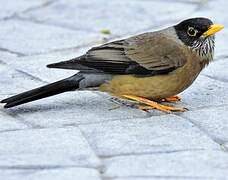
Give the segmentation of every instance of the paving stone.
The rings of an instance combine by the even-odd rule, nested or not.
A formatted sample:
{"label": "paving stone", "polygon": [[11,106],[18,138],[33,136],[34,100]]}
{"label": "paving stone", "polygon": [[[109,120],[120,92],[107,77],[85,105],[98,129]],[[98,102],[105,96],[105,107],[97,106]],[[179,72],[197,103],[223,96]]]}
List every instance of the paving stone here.
{"label": "paving stone", "polygon": [[227,104],[228,100],[228,93],[227,89],[228,85],[227,83],[216,80],[200,75],[192,85],[182,93],[180,94],[182,98],[182,102],[177,103],[177,105],[182,106],[184,106],[191,110],[200,108],[201,107],[207,107],[211,106],[211,107],[220,105]]}
{"label": "paving stone", "polygon": [[28,90],[28,88],[42,85],[43,83],[35,77],[27,75],[26,73],[15,70],[8,66],[4,64],[0,64],[0,72],[1,76],[0,81],[0,94],[3,96],[8,97],[9,95],[18,93],[23,91]]}
{"label": "paving stone", "polygon": [[74,180],[78,179],[83,180],[101,180],[101,179],[98,172],[94,169],[80,168],[60,168],[62,169],[56,168],[58,169],[54,169],[34,170],[16,170],[11,169],[1,170],[0,168],[0,175],[2,179],[13,180],[23,179],[26,180],[41,180],[39,179],[46,180],[54,179],[57,180]]}
{"label": "paving stone", "polygon": [[1,111],[0,112],[0,134],[3,131],[9,131],[23,129],[27,128],[28,127],[24,124],[19,122],[17,119],[10,116]]}
{"label": "paving stone", "polygon": [[99,34],[91,33],[80,30],[70,30],[63,27],[59,27],[40,24],[26,21],[16,20],[9,20],[0,22],[1,30],[0,36],[0,40],[1,48],[16,52],[22,54],[28,55],[47,52],[57,50],[75,47],[80,45],[81,46],[92,42],[95,40],[99,41]]}
{"label": "paving stone", "polygon": [[[195,178],[189,177],[185,177],[179,178],[181,177],[176,177],[161,175],[163,176],[146,176],[138,177],[140,176],[132,177],[127,177],[117,178],[113,178],[113,180],[149,180],[147,179],[152,180],[178,180],[176,179],[181,180],[191,180]],[[207,178],[203,177],[203,178],[198,177],[195,179],[200,180],[209,180],[212,178]],[[216,180],[218,179],[217,177]]]}
{"label": "paving stone", "polygon": [[[227,150],[228,148],[226,119],[228,104],[226,63],[228,30],[226,28],[216,35],[215,62],[205,69],[195,83],[182,94],[183,100],[173,105],[189,107],[190,111],[173,115],[167,115],[155,110],[148,113],[126,107],[111,110],[115,105],[109,100],[110,96],[105,94],[85,91],[81,92],[70,92],[10,109],[0,109],[0,179],[14,180],[21,179],[29,180],[44,179],[69,179],[92,180],[103,179],[124,180],[167,179],[226,179],[228,166]],[[205,16],[210,18],[215,22],[227,26],[227,0],[212,1],[192,0],[157,1],[119,0],[114,1],[98,0],[87,1],[73,0],[60,0],[56,1],[48,0],[29,1],[25,0],[16,1],[10,0],[0,7],[0,100],[11,95],[64,78],[76,73],[76,71],[55,70],[46,68],[47,64],[69,59],[80,55],[94,45],[101,43],[104,37],[109,39],[146,31],[150,31],[173,24],[190,16]],[[111,30],[111,35],[101,35],[100,30],[107,29]],[[104,171],[100,176],[99,170],[101,166]],[[102,158],[103,165],[95,153]],[[44,127],[49,129],[36,129]]]}
{"label": "paving stone", "polygon": [[[103,29],[110,29],[113,34],[118,35],[122,35],[128,33],[133,33],[142,30],[147,29],[153,26],[157,26],[162,25],[183,19],[191,14],[197,8],[197,4],[171,1],[170,2],[164,1],[143,1],[143,3],[140,1],[120,1],[122,0],[110,1],[102,0],[98,1],[94,0],[90,1],[70,0],[66,1],[64,0],[60,0],[44,8],[35,10],[21,15],[23,18],[27,18],[47,23],[70,28],[78,30],[78,29],[90,32],[91,31],[99,31]],[[64,13],[59,13],[59,9],[64,10]]]}
{"label": "paving stone", "polygon": [[220,151],[182,151],[184,152],[162,153],[157,153],[149,155],[145,155],[135,156],[132,155],[128,156],[124,156],[109,158],[104,161],[106,168],[104,176],[109,178],[114,177],[143,177],[166,176],[177,179],[182,178],[182,179],[186,178],[199,179],[197,178],[206,179],[225,179],[228,175],[228,170],[227,172],[228,164],[228,154],[224,152]]}
{"label": "paving stone", "polygon": [[205,76],[211,77],[224,82],[228,82],[228,70],[227,72],[228,66],[228,62],[227,64],[228,59],[226,58],[222,58],[222,59],[212,62],[203,72],[202,74],[207,75]]}
{"label": "paving stone", "polygon": [[100,166],[100,162],[94,153],[90,148],[86,141],[81,134],[78,128],[64,128],[60,129],[35,129],[19,131],[15,131],[0,133],[0,167],[11,167],[15,168],[20,167],[33,167],[48,168],[62,166],[69,166],[92,167],[96,167]]}
{"label": "paving stone", "polygon": [[12,114],[16,115],[22,118],[25,122],[29,122],[43,127],[55,127],[70,126],[74,126],[78,124],[84,124],[100,122],[110,121],[122,119],[141,117],[147,117],[148,113],[135,109],[122,106],[119,108],[113,110],[109,110],[117,106],[110,101],[108,97],[104,96],[94,93],[86,91],[76,92],[70,92],[49,98],[27,104],[10,109],[6,109],[5,111]]}
{"label": "paving stone", "polygon": [[182,117],[188,118],[188,119],[199,127],[215,140],[220,143],[228,142],[228,126],[227,122],[228,112],[228,106],[225,106],[225,105],[221,107],[214,107],[203,109],[192,111],[191,111],[181,114]]}
{"label": "paving stone", "polygon": [[195,149],[210,149],[219,148],[219,146],[215,143],[197,128],[190,123],[186,120],[173,115],[167,115],[163,116],[160,116],[143,119],[139,119],[123,120],[119,121],[95,124],[87,125],[80,125],[79,127],[90,144],[97,154],[104,157],[122,154],[136,154],[149,153],[168,152]]}
{"label": "paving stone", "polygon": [[226,28],[228,24],[227,22],[228,14],[224,12],[228,11],[227,10],[227,1],[225,0],[218,0],[214,1],[205,1],[205,6],[202,6],[199,10],[194,12],[192,15],[193,17],[200,16],[207,17],[213,20],[214,22],[215,23],[224,25],[225,27],[222,31],[217,34],[216,35],[216,51],[215,55],[227,55],[228,48],[225,44],[227,43],[226,39],[228,38],[228,29]]}
{"label": "paving stone", "polygon": [[45,3],[49,1],[45,0],[46,1],[41,0],[31,1],[23,0],[17,1],[15,4],[15,0],[8,0],[4,2],[4,5],[0,6],[0,19],[6,18],[11,16],[15,14],[15,13],[19,13],[24,11],[25,10],[32,8],[37,7],[44,5],[45,5]]}
{"label": "paving stone", "polygon": [[224,144],[223,143],[223,148],[224,146],[227,153],[228,151],[228,142]]}
{"label": "paving stone", "polygon": [[18,55],[16,54],[11,53],[6,50],[2,49],[0,49],[0,64],[5,64],[9,61],[13,61],[16,62],[18,57]]}
{"label": "paving stone", "polygon": [[[152,180],[176,180],[177,178],[177,177],[173,177],[167,176],[163,175],[165,176],[154,176],[144,177],[146,176],[138,177],[129,177],[117,178],[113,178],[113,180],[149,180],[147,179]],[[181,178],[179,177],[178,176],[178,180],[192,180],[192,178],[190,177],[185,177]],[[205,180],[205,178],[199,178],[197,177],[198,180]]]}
{"label": "paving stone", "polygon": [[74,70],[54,69],[47,68],[46,65],[49,64],[67,60],[74,58],[81,55],[85,52],[87,48],[82,48],[78,49],[74,49],[63,51],[56,52],[45,54],[32,56],[20,57],[15,61],[15,59],[10,58],[6,58],[6,60],[2,60],[6,63],[15,69],[22,70],[27,73],[34,76],[39,78],[46,82],[52,82],[69,77],[78,72],[78,71]]}

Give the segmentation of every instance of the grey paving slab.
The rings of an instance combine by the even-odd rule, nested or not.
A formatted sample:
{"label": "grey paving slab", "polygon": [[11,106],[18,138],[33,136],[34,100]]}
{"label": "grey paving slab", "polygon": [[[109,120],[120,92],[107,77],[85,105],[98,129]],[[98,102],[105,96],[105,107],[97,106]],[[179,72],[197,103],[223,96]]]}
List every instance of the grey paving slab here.
{"label": "grey paving slab", "polygon": [[[197,4],[171,1],[143,1],[143,3],[140,1],[119,0],[111,1],[102,0],[98,1],[94,0],[90,1],[70,0],[66,1],[64,0],[60,0],[44,8],[32,11],[21,15],[22,17],[55,25],[67,27],[73,29],[82,29],[89,32],[92,31],[99,31],[102,29],[110,29],[112,33],[116,35],[120,35],[128,33],[133,33],[142,30],[147,29],[153,26],[157,26],[169,22],[178,21],[188,16],[197,8]],[[65,13],[59,13],[60,8]],[[166,16],[168,12],[169,16]]]}
{"label": "grey paving slab", "polygon": [[1,111],[0,112],[0,134],[3,130],[3,132],[6,131],[11,131],[15,130],[24,129],[28,127],[28,126],[19,121],[15,118],[12,117]]}
{"label": "grey paving slab", "polygon": [[184,106],[191,110],[200,108],[201,107],[211,107],[220,105],[227,104],[228,100],[228,90],[227,92],[228,85],[227,83],[216,80],[200,75],[192,85],[182,93],[180,94],[182,98],[182,102],[176,103],[180,106]]}
{"label": "grey paving slab", "polygon": [[85,44],[95,41],[99,41],[99,34],[87,32],[81,30],[75,31],[77,30],[70,30],[63,27],[58,27],[40,24],[26,21],[16,20],[9,20],[0,22],[1,29],[0,38],[0,47],[4,49],[8,49],[9,51],[13,51],[22,54],[28,55],[40,53],[74,47]]}
{"label": "grey paving slab", "polygon": [[226,143],[222,145],[225,149],[227,153],[228,151],[228,142],[226,142]]}
{"label": "grey paving slab", "polygon": [[0,64],[4,64],[8,62],[9,61],[15,61],[13,62],[17,61],[18,55],[17,54],[13,54],[13,53],[6,51],[8,50],[0,49]]}
{"label": "grey paving slab", "polygon": [[0,168],[0,176],[2,179],[11,180],[16,180],[20,179],[29,180],[41,180],[39,179],[46,180],[54,179],[57,180],[77,180],[75,179],[82,180],[101,180],[101,179],[97,170],[93,169],[83,168],[56,168],[58,169],[54,169],[34,170],[23,170],[7,169],[1,170]]}
{"label": "grey paving slab", "polygon": [[[46,4],[49,1],[45,0],[46,1],[41,0],[31,1],[23,0],[17,1],[15,4],[15,0],[8,0],[4,2],[4,5],[0,6],[0,19],[7,18],[17,13],[19,13],[31,8],[38,7]],[[2,4],[3,2],[3,1],[1,2]]]}
{"label": "grey paving slab", "polygon": [[228,58],[220,58],[220,59],[211,63],[210,66],[209,66],[201,73],[207,76],[224,82],[228,82],[228,70],[227,72],[228,66]]}
{"label": "grey paving slab", "polygon": [[23,91],[28,90],[28,88],[42,85],[43,83],[41,82],[36,78],[32,76],[28,76],[28,75],[22,72],[16,70],[4,64],[0,64],[0,72],[1,76],[0,81],[0,94],[3,96],[8,97],[8,95],[13,94],[15,94]]}
{"label": "grey paving slab", "polygon": [[178,180],[176,179],[181,180],[190,180],[194,179],[201,180],[209,180],[213,179],[216,180],[214,179],[218,180],[218,179],[222,180],[222,178],[213,178],[197,177],[181,177],[169,176],[163,175],[161,176],[143,176],[139,177],[141,176],[131,177],[132,176],[128,177],[114,178],[112,179],[115,180]]}
{"label": "grey paving slab", "polygon": [[38,168],[48,168],[62,166],[68,166],[91,167],[99,167],[101,163],[89,146],[87,142],[83,137],[78,128],[74,128],[50,129],[33,129],[29,130],[15,131],[0,133],[0,169],[4,167],[21,168],[31,167]]}
{"label": "grey paving slab", "polygon": [[228,37],[227,21],[228,15],[226,12],[227,12],[227,1],[225,0],[218,0],[214,1],[207,1],[204,6],[203,6],[197,11],[190,16],[192,16],[197,17],[195,16],[200,16],[207,17],[213,20],[215,23],[222,24],[226,27],[220,32],[216,35],[216,51],[215,55],[227,55],[228,49],[228,47],[225,45],[227,41],[226,40]]}
{"label": "grey paving slab", "polygon": [[191,123],[192,122],[201,129],[218,142],[222,144],[225,142],[228,142],[228,123],[227,125],[228,117],[228,105],[220,107],[214,107],[208,108],[192,111],[187,112],[179,115],[181,116],[190,119]]}
{"label": "grey paving slab", "polygon": [[34,102],[20,106],[10,109],[4,110],[7,112],[18,116],[22,118],[26,122],[32,123],[44,127],[55,127],[70,126],[74,126],[78,124],[84,124],[100,122],[104,122],[122,119],[141,117],[146,117],[149,115],[142,111],[122,106],[122,107],[115,109],[109,110],[118,106],[110,101],[109,102],[109,97],[104,97],[92,92],[84,91],[80,92],[76,91],[74,92],[70,92],[56,96]]}
{"label": "grey paving slab", "polygon": [[106,168],[104,175],[106,177],[139,177],[162,176],[166,176],[177,179],[181,178],[183,179],[187,178],[198,179],[198,178],[205,179],[225,179],[228,175],[228,170],[227,172],[228,164],[228,154],[224,152],[220,151],[183,151],[185,152],[163,153],[157,153],[148,155],[134,156],[124,156],[109,158],[104,161]]}
{"label": "grey paving slab", "polygon": [[74,70],[54,69],[47,68],[46,65],[49,64],[67,60],[77,57],[83,54],[89,48],[82,48],[78,49],[73,49],[69,50],[50,53],[40,55],[21,57],[17,58],[16,61],[12,58],[5,58],[5,60],[1,60],[15,69],[22,70],[24,70],[23,71],[41,79],[46,82],[53,82],[61,79],[66,78],[78,72],[78,71]]}
{"label": "grey paving slab", "polygon": [[[147,176],[137,177],[127,177],[117,178],[113,178],[113,180],[176,180],[178,178],[178,180],[190,180],[194,179],[191,177],[184,177],[180,178],[180,177],[173,177],[167,176],[163,175],[165,176],[151,176],[145,177]],[[208,180],[212,178],[201,178],[197,177],[197,180],[205,180],[209,179]]]}
{"label": "grey paving slab", "polygon": [[[187,107],[191,111],[170,115],[154,110],[148,113],[122,106],[116,109],[110,110],[116,106],[110,99],[110,95],[86,91],[80,92],[71,92],[52,97],[10,109],[0,109],[0,179],[14,180],[23,179],[27,180],[46,179],[69,180],[73,179],[88,180],[110,179],[117,180],[180,179],[226,179],[228,175],[228,155],[227,124],[226,120],[228,105],[226,61],[228,56],[226,42],[228,31],[226,28],[216,35],[216,61],[207,68],[191,87],[182,93],[183,100],[173,105]],[[86,1],[74,0],[64,0],[52,1],[46,0],[30,1],[22,0],[18,1],[10,0],[2,2],[0,9],[0,99],[64,78],[76,73],[76,71],[55,70],[46,68],[46,64],[52,63],[73,58],[82,54],[91,47],[101,43],[104,37],[109,39],[132,35],[141,32],[150,31],[176,23],[188,17],[202,16],[211,18],[215,22],[227,26],[227,0],[210,1],[192,0],[161,1],[117,0],[113,1],[99,0]],[[103,29],[110,29],[111,35],[105,35],[99,32]]]}
{"label": "grey paving slab", "polygon": [[104,157],[117,155],[122,154],[136,154],[166,152],[179,151],[183,150],[198,149],[216,149],[220,147],[215,143],[202,132],[191,123],[186,120],[173,115],[163,115],[165,116],[160,116],[143,119],[134,119],[103,123],[88,125],[80,125],[79,127],[90,144],[97,154]]}

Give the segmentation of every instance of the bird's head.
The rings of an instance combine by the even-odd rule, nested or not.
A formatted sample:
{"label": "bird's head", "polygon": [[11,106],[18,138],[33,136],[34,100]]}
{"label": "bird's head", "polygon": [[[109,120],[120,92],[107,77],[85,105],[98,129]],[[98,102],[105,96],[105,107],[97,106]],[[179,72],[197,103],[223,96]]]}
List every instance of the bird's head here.
{"label": "bird's head", "polygon": [[222,25],[218,25],[214,24],[213,23],[210,19],[204,18],[191,18],[193,19],[189,19],[185,20],[174,26],[175,28],[176,33],[179,39],[186,45],[204,59],[209,61],[213,59],[214,49],[214,38],[215,38],[214,34],[224,28]]}

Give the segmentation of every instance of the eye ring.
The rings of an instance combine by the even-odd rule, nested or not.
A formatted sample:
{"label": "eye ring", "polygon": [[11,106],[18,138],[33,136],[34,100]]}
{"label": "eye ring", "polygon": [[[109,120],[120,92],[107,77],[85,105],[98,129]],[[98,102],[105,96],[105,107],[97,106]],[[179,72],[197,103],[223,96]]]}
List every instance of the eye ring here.
{"label": "eye ring", "polygon": [[197,35],[196,34],[199,32],[197,30],[192,27],[189,27],[187,31],[187,33],[188,35],[193,37]]}

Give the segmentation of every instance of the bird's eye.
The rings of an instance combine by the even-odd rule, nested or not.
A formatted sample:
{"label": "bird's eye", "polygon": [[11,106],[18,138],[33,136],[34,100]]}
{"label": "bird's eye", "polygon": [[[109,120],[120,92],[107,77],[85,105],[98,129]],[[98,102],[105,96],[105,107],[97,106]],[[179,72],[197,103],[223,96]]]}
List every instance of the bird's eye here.
{"label": "bird's eye", "polygon": [[197,36],[195,35],[199,32],[197,30],[192,27],[189,27],[187,31],[188,35],[191,36]]}

